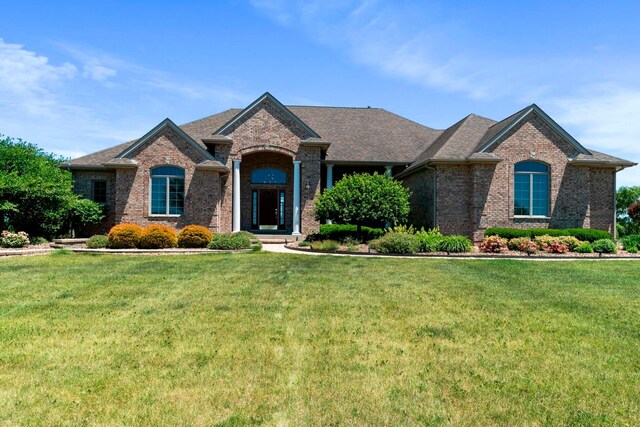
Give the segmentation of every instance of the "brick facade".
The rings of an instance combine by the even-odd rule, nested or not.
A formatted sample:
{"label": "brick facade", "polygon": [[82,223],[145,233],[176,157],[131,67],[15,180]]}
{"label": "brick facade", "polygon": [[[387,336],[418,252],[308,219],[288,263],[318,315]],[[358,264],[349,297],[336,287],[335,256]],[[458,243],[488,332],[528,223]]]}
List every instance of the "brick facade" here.
{"label": "brick facade", "polygon": [[[511,130],[491,151],[503,160],[494,165],[481,163],[452,165],[442,164],[436,165],[436,223],[444,234],[465,234],[477,241],[482,239],[485,228],[492,227],[537,228],[565,228],[576,227],[595,228],[613,232],[614,222],[615,168],[594,167],[571,165],[569,159],[577,155],[575,148],[563,139],[541,119],[534,115]],[[549,216],[545,218],[515,217],[514,212],[514,167],[516,163],[527,160],[540,161],[549,165]],[[417,222],[422,217],[429,216],[429,203],[426,195],[429,181],[424,170],[403,179],[405,183],[412,192],[412,216]]]}

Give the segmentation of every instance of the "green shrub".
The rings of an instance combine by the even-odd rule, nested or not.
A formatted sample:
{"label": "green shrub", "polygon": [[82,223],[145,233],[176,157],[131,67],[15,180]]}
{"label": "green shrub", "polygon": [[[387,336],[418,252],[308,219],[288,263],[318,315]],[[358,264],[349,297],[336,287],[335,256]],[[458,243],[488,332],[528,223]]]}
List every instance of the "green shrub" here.
{"label": "green shrub", "polygon": [[611,240],[612,236],[606,231],[594,229],[571,228],[563,230],[568,236],[573,236],[582,241],[595,242],[596,240],[607,239]]}
{"label": "green shrub", "polygon": [[177,247],[178,241],[175,230],[168,226],[159,224],[151,224],[144,228],[140,241],[140,247],[144,249],[164,249]]}
{"label": "green shrub", "polygon": [[617,253],[617,246],[612,240],[608,239],[600,239],[593,242],[592,245],[594,252],[599,253]]}
{"label": "green shrub", "polygon": [[553,244],[557,244],[558,243],[558,239],[557,237],[553,237],[549,235],[540,235],[533,238],[534,242],[539,246],[541,250],[545,250],[546,251],[549,246]]}
{"label": "green shrub", "polygon": [[105,248],[108,246],[109,240],[107,236],[105,235],[94,235],[87,240],[86,246],[91,249],[100,249]]}
{"label": "green shrub", "polygon": [[593,253],[594,251],[592,246],[591,243],[587,242],[583,242],[575,248],[575,252],[580,253]]}
{"label": "green shrub", "polygon": [[340,245],[339,243],[333,240],[322,240],[324,241],[319,241],[311,243],[311,248],[315,250],[328,251],[334,251],[339,249]]}
{"label": "green shrub", "polygon": [[115,249],[128,249],[137,248],[139,245],[143,230],[143,228],[135,224],[120,224],[112,227],[108,235],[108,239],[109,243],[107,247]]}
{"label": "green shrub", "polygon": [[535,237],[540,236],[547,236],[556,237],[565,236],[567,235],[565,231],[563,230],[543,228],[533,228],[527,230],[530,234],[531,238],[535,239]]}
{"label": "green shrub", "polygon": [[28,234],[24,232],[13,233],[5,229],[0,235],[0,247],[11,248],[20,248],[28,246],[30,242]]}
{"label": "green shrub", "polygon": [[251,240],[246,234],[238,233],[223,233],[221,234],[214,234],[211,241],[207,246],[209,249],[220,250],[230,250],[251,249]]}
{"label": "green shrub", "polygon": [[632,254],[639,253],[640,251],[640,249],[636,248],[637,247],[633,247],[627,250],[628,253],[634,253]]}
{"label": "green shrub", "polygon": [[30,239],[32,245],[43,245],[49,243],[49,242],[46,238],[42,237],[35,237]]}
{"label": "green shrub", "polygon": [[571,251],[575,251],[575,249],[583,242],[573,236],[562,236],[558,238],[558,242],[563,245],[567,246],[570,252]]}
{"label": "green shrub", "polygon": [[524,229],[508,228],[497,228],[489,228],[485,230],[484,235],[486,237],[494,235],[505,238],[509,239],[520,238],[530,238],[531,234],[529,230]]}
{"label": "green shrub", "polygon": [[440,250],[449,253],[457,253],[470,252],[474,246],[468,237],[459,235],[453,235],[449,236],[444,236],[442,240]]}
{"label": "green shrub", "polygon": [[310,247],[311,245],[311,243],[307,240],[300,242],[298,246],[303,247]]}
{"label": "green shrub", "polygon": [[516,250],[526,253],[530,255],[540,250],[540,248],[539,244],[529,238],[523,238],[525,239],[520,239],[520,243]]}
{"label": "green shrub", "polygon": [[178,246],[181,248],[206,248],[213,236],[211,231],[207,227],[196,225],[187,225],[178,233]]}
{"label": "green shrub", "polygon": [[547,235],[552,237],[571,236],[575,237],[579,240],[592,242],[599,239],[612,239],[611,235],[607,232],[602,230],[574,228],[561,230],[555,229],[534,228],[530,229],[502,228],[487,228],[484,234],[487,237],[492,235],[496,235],[505,238],[510,239],[527,237],[532,238],[539,236]]}
{"label": "green shrub", "polygon": [[396,254],[413,254],[419,251],[419,244],[414,235],[408,233],[394,232],[389,232],[382,237],[374,240],[369,243],[371,248],[380,253],[387,254],[391,253]]}
{"label": "green shrub", "polygon": [[[311,241],[328,240],[335,240],[343,243],[348,238],[353,239],[357,239],[357,229],[356,225],[340,224],[321,224],[319,233],[313,233],[307,236],[307,240]],[[362,229],[362,238],[365,242],[371,240],[381,237],[385,234],[384,230],[381,228],[374,228],[363,226]]]}
{"label": "green shrub", "polygon": [[427,253],[432,252],[436,252],[440,250],[440,248],[443,236],[439,231],[439,228],[436,228],[425,231],[424,228],[417,232],[415,236],[419,246],[418,251]]}
{"label": "green shrub", "polygon": [[639,250],[640,250],[640,235],[635,234],[637,235],[630,235],[625,237],[620,241],[622,241],[623,249],[629,251],[634,250],[632,249]]}

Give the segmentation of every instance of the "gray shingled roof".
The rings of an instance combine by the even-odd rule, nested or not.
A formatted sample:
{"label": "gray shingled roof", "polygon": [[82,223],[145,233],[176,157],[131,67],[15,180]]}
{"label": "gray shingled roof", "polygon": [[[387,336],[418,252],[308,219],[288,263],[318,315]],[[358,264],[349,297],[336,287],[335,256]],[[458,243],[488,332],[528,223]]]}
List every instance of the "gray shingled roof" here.
{"label": "gray shingled roof", "polygon": [[[326,161],[362,163],[411,164],[402,174],[409,173],[430,162],[500,161],[491,152],[480,152],[484,146],[532,110],[541,111],[535,104],[514,114],[499,122],[472,114],[445,130],[436,130],[419,124],[379,108],[314,107],[310,106],[286,106],[290,111],[321,137],[311,139],[307,142],[316,144],[331,143],[326,153]],[[243,110],[230,109],[220,113],[181,125],[182,130],[205,149],[206,145],[201,140],[214,138],[213,134]],[[99,167],[113,159],[138,140],[134,140],[69,161],[72,167]],[[592,163],[631,166],[636,163],[590,150],[591,155],[581,154],[571,161],[578,163]]]}

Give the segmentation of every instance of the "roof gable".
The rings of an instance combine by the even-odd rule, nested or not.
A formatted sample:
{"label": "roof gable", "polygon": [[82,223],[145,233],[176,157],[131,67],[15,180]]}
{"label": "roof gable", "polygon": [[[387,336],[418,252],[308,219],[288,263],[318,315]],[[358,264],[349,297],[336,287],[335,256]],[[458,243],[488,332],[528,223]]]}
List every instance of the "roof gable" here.
{"label": "roof gable", "polygon": [[215,135],[227,135],[235,124],[246,116],[256,107],[263,102],[267,102],[271,104],[283,114],[294,122],[307,134],[307,138],[321,138],[318,134],[292,112],[272,95],[268,92],[266,92],[258,98],[212,134]]}
{"label": "roof gable", "polygon": [[483,153],[499,143],[506,134],[531,115],[535,114],[556,132],[568,143],[574,147],[580,153],[586,155],[592,154],[559,125],[536,104],[532,104],[524,109],[502,121],[495,124],[488,130],[475,152]]}
{"label": "roof gable", "polygon": [[192,146],[208,160],[214,160],[213,156],[204,148],[172,121],[168,118],[166,118],[146,134],[128,147],[126,149],[116,156],[116,158],[128,158],[135,150],[143,145],[166,128],[168,127]]}

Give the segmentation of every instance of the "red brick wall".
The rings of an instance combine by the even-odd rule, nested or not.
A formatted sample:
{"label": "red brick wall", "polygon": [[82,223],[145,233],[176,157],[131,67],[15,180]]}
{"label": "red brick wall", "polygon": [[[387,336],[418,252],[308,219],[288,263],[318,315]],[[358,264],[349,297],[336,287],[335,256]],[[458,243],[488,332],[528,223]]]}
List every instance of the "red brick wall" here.
{"label": "red brick wall", "polygon": [[[218,208],[220,184],[218,172],[202,170],[196,170],[195,165],[205,160],[204,156],[190,144],[172,131],[167,129],[136,150],[131,156],[138,164],[138,169],[119,169],[116,173],[116,207],[115,218],[117,223],[135,223],[143,226],[152,223],[165,224],[177,229],[189,224],[203,225],[215,231],[218,230]],[[155,167],[165,165],[176,166],[185,169],[185,205],[184,214],[179,217],[150,215],[150,170]]]}
{"label": "red brick wall", "polygon": [[431,168],[427,169],[423,169],[403,179],[403,184],[408,188],[411,193],[410,198],[411,210],[409,215],[408,222],[418,228],[425,227],[426,229],[435,227],[434,210],[434,180],[435,170]]}
{"label": "red brick wall", "polygon": [[[613,231],[613,210],[615,169],[611,168],[598,168],[570,165],[567,160],[577,154],[576,150],[540,119],[534,116],[509,132],[501,143],[493,148],[493,153],[504,160],[496,165],[479,164],[454,166],[437,165],[437,222],[443,232],[467,234],[475,240],[480,240],[487,227],[546,228],[589,227]],[[527,160],[543,161],[550,166],[550,214],[548,218],[516,218],[514,214],[513,185],[515,164]]]}

